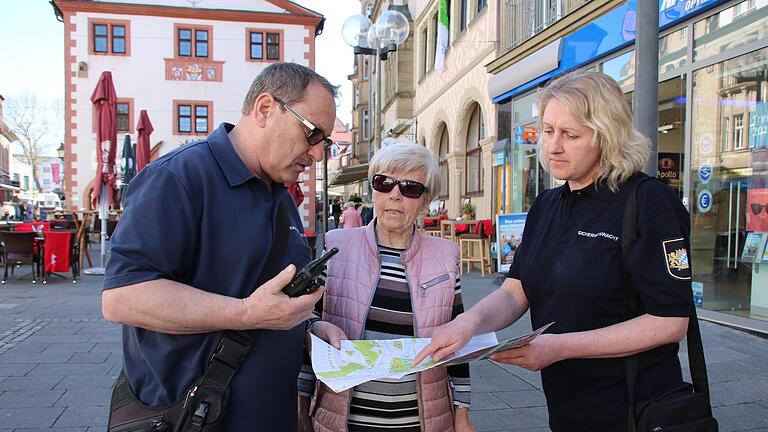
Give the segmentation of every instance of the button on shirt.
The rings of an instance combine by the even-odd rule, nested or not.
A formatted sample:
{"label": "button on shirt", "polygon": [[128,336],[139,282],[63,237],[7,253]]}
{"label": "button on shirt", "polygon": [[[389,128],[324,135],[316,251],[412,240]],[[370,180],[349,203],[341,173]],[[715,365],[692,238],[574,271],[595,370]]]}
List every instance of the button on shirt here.
{"label": "button on shirt", "polygon": [[[577,332],[603,328],[626,320],[623,289],[622,224],[627,195],[626,187],[614,194],[602,183],[571,192],[567,183],[562,187],[545,191],[535,201],[528,213],[523,238],[507,277],[520,280],[530,305],[533,328],[555,321],[550,331],[554,333]],[[641,307],[649,314],[665,317],[684,317],[689,315],[692,305],[689,267],[670,268],[665,246],[677,245],[676,254],[684,247],[686,266],[689,234],[689,215],[672,190],[661,182],[650,180],[640,184],[637,191],[637,222],[639,234],[631,249],[627,262],[634,290],[638,293]],[[542,370],[542,379],[550,415],[550,427],[555,430],[621,431],[626,427],[627,398],[623,358],[607,359],[574,359],[558,362]],[[682,381],[676,344],[669,344],[641,354],[637,384],[637,400],[641,400],[672,383]],[[636,175],[627,182],[640,180]]]}
{"label": "button on shirt", "polygon": [[[235,126],[224,124],[206,139],[183,146],[149,165],[130,183],[124,214],[111,239],[111,252],[104,283],[104,290],[159,279],[169,279],[209,292],[243,299],[290,263],[300,268],[310,260],[310,252],[304,236],[301,218],[284,186],[275,182],[270,187],[248,169],[236,153],[227,135]],[[296,377],[300,369],[304,324],[289,331],[257,330],[251,350],[232,381],[227,409],[227,430],[296,430]],[[223,333],[219,332],[184,335],[170,335],[125,325],[123,329],[124,367],[132,388],[143,402],[153,406],[166,405],[180,398],[188,386],[205,371],[209,360]],[[273,233],[281,201],[282,209],[277,233]],[[273,244],[278,245],[268,264],[266,260]],[[147,296],[153,296],[148,287]]]}

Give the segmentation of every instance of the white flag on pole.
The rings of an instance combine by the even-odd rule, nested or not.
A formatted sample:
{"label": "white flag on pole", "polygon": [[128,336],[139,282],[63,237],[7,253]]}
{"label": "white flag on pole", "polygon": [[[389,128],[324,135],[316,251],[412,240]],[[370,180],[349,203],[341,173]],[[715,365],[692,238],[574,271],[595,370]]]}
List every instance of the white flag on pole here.
{"label": "white flag on pole", "polygon": [[435,51],[435,58],[434,69],[440,71],[444,71],[445,61],[445,54],[448,48],[449,36],[449,22],[447,6],[447,0],[439,0],[439,7],[437,31],[437,37]]}

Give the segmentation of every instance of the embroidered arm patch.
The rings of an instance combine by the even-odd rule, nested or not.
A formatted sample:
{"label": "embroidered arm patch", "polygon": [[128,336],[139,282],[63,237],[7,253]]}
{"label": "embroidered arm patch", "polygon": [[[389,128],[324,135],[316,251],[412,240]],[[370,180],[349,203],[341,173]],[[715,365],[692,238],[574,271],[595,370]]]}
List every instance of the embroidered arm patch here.
{"label": "embroidered arm patch", "polygon": [[689,258],[683,237],[676,239],[666,240],[662,241],[663,250],[665,257],[665,261],[668,274],[674,278],[680,280],[691,280],[691,272]]}

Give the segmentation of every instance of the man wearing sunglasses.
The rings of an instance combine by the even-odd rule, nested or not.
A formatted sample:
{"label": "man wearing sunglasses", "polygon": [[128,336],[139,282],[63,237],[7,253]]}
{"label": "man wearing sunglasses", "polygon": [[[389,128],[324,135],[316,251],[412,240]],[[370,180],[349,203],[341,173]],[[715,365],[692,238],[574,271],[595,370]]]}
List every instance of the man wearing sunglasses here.
{"label": "man wearing sunglasses", "polygon": [[132,181],[124,214],[111,240],[111,253],[104,282],[103,313],[107,320],[124,324],[124,371],[131,389],[143,403],[157,408],[185,399],[193,382],[204,374],[226,330],[252,330],[253,342],[228,386],[228,397],[223,411],[198,405],[190,407],[189,419],[210,419],[222,412],[225,431],[280,431],[297,430],[296,377],[300,368],[305,322],[325,290],[291,299],[280,291],[311,258],[300,216],[283,183],[295,182],[299,175],[323,157],[335,119],[336,87],[307,67],[288,62],[267,66],[253,82],[243,104],[242,115],[236,125],[224,123],[207,138],[178,148],[148,166]]}

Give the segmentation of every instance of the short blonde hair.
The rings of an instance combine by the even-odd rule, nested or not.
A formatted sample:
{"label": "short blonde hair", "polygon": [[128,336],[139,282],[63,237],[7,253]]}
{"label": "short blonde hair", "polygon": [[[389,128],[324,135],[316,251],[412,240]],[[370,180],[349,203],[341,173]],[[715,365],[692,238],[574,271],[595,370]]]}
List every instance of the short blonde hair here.
{"label": "short blonde hair", "polygon": [[370,162],[368,173],[368,179],[372,182],[372,177],[377,174],[384,172],[407,172],[420,171],[425,173],[427,192],[428,198],[439,196],[441,184],[440,179],[440,169],[434,154],[425,147],[414,143],[398,143],[389,145],[376,152]]}
{"label": "short blonde hair", "polygon": [[[566,107],[569,113],[578,119],[582,125],[590,128],[594,132],[593,144],[601,150],[600,165],[596,181],[604,181],[613,192],[617,191],[620,184],[643,168],[649,155],[649,140],[634,128],[632,122],[632,113],[618,84],[608,75],[598,72],[577,70],[553,80],[538,96],[539,129],[542,129],[543,114],[549,101],[555,99]],[[540,158],[543,168],[550,170],[545,157]],[[539,133],[539,147],[543,134]]]}

